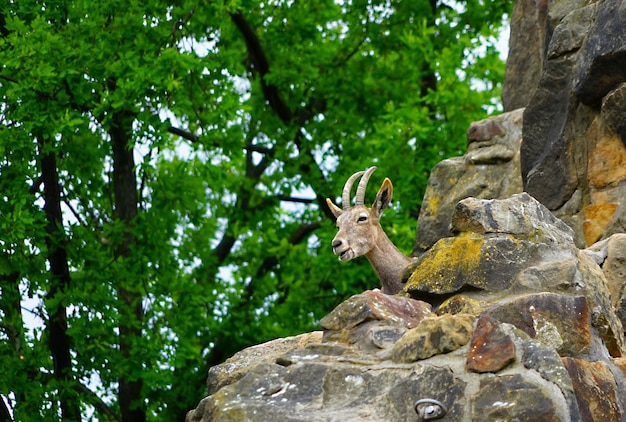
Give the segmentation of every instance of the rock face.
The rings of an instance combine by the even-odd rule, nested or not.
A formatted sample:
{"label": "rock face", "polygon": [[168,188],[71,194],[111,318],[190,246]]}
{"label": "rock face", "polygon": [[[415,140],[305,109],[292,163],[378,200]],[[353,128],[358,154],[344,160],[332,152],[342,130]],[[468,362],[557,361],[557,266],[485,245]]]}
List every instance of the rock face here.
{"label": "rock face", "polygon": [[515,0],[512,12],[510,26],[509,49],[510,53],[507,59],[505,75],[505,81],[502,91],[502,98],[504,110],[508,112],[528,105],[537,87],[537,75],[541,74],[545,57],[546,36],[551,26],[548,20],[548,0]]}
{"label": "rock face", "polygon": [[186,421],[406,421],[439,419],[449,421],[625,421],[626,417],[626,197],[626,6],[619,0],[516,0],[511,23],[511,42],[503,97],[506,113],[472,124],[467,133],[468,147],[465,156],[442,161],[433,169],[420,213],[414,251],[417,260],[404,271],[404,291],[393,297],[374,289],[349,298],[320,321],[323,331],[269,342],[242,351],[209,371],[207,397],[188,413]]}
{"label": "rock face", "polygon": [[[546,38],[546,50],[538,84],[524,112],[523,139],[521,150],[521,167],[524,189],[575,229],[579,248],[626,230],[626,205],[623,200],[626,196],[626,29],[626,9],[622,1],[585,2],[572,0],[561,2],[548,2],[548,18],[541,32],[549,34]],[[522,0],[521,3],[535,3],[531,0]]]}
{"label": "rock face", "polygon": [[463,421],[533,420],[550,421],[622,421],[626,416],[626,392],[624,331],[610,291],[622,292],[624,267],[622,247],[626,235],[617,236],[583,251],[574,246],[574,231],[528,194],[518,194],[504,200],[464,199],[455,207],[451,225],[457,236],[441,239],[407,270],[408,279],[402,294],[390,297],[375,289],[349,298],[320,321],[324,334],[312,333],[289,339],[281,339],[245,350],[209,371],[209,395],[187,417],[187,421],[329,421],[352,420],[374,421],[419,420],[416,412],[439,411],[443,420]]}

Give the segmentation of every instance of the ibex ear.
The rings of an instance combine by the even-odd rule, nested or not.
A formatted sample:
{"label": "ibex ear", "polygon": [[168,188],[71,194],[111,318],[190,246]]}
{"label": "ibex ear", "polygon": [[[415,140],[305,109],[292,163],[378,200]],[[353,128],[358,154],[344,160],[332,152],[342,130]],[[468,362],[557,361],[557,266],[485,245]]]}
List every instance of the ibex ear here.
{"label": "ibex ear", "polygon": [[375,201],[372,206],[373,209],[375,209],[377,216],[380,217],[385,209],[386,209],[392,200],[393,188],[392,184],[389,178],[385,178],[377,194]]}
{"label": "ibex ear", "polygon": [[342,212],[342,209],[335,205],[329,197],[328,199],[327,197],[326,202],[330,210],[337,219]]}

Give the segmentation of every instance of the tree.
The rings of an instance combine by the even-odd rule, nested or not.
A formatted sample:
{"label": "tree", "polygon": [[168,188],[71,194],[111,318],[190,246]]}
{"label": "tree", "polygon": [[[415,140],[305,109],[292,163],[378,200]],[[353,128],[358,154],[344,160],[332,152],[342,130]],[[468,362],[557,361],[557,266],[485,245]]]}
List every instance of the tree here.
{"label": "tree", "polygon": [[22,0],[0,5],[0,192],[0,351],[4,359],[0,379],[0,420],[82,420],[92,415],[99,420],[178,420],[202,398],[207,369],[249,344],[315,329],[318,320],[349,295],[379,284],[366,261],[340,265],[329,250],[335,227],[324,198],[338,196],[348,175],[374,163],[396,183],[396,202],[382,223],[392,239],[408,252],[429,170],[439,159],[462,153],[467,125],[498,108],[503,65],[492,43],[509,9],[508,2],[390,0],[287,2],[234,1],[216,2],[150,0],[145,2],[105,0],[99,2]]}

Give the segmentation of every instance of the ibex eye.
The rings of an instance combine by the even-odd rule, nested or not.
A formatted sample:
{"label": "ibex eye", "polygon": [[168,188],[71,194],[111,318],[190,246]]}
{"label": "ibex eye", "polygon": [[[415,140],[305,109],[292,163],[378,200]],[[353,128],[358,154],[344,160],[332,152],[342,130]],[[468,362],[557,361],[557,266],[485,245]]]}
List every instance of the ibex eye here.
{"label": "ibex eye", "polygon": [[367,216],[359,216],[357,220],[358,224],[359,223],[367,221]]}

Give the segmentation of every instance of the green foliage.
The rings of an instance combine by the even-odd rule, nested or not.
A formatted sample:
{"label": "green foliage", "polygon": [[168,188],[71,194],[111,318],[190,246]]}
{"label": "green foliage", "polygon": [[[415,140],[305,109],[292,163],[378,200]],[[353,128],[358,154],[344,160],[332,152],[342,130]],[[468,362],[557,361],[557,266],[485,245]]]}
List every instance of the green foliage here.
{"label": "green foliage", "polygon": [[[3,357],[0,392],[15,420],[59,420],[78,409],[85,419],[129,421],[132,410],[150,420],[180,420],[205,394],[206,370],[244,347],[270,339],[317,329],[318,320],[349,295],[379,285],[365,258],[341,265],[329,250],[335,230],[324,204],[325,197],[337,198],[348,175],[376,163],[368,199],[386,175],[396,184],[394,202],[381,221],[386,231],[405,253],[411,250],[416,220],[430,169],[443,158],[463,153],[467,125],[498,109],[504,66],[493,45],[510,7],[509,2],[397,0],[266,2],[251,0],[221,2],[104,0],[100,2],[21,0],[0,5],[0,305],[0,352]],[[123,177],[119,143],[133,154],[132,180]],[[131,405],[118,400],[118,387],[139,385]],[[60,350],[72,358],[67,369],[54,368]],[[55,220],[54,207],[59,207],[63,218]],[[57,171],[45,174],[45,162]],[[136,185],[137,199],[127,193]],[[52,334],[55,321],[62,335]],[[61,262],[70,272],[63,278]]]}

